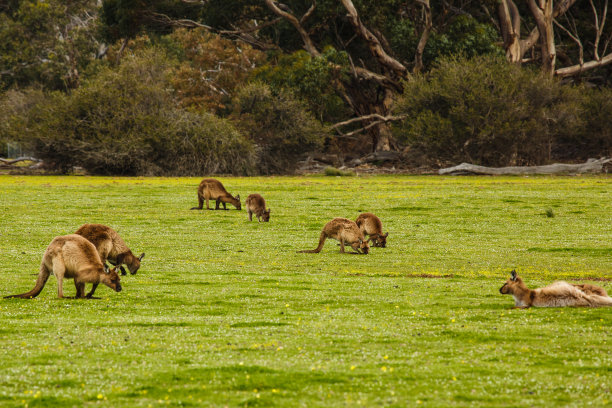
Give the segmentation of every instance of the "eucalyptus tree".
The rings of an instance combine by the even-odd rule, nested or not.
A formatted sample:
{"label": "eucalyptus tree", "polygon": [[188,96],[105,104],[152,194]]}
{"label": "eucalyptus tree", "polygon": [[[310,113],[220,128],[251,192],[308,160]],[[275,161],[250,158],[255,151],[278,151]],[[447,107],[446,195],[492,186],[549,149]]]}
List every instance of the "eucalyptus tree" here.
{"label": "eucalyptus tree", "polygon": [[3,2],[0,6],[0,89],[15,86],[23,87],[37,83],[48,89],[69,89],[77,87],[80,81],[82,70],[93,60],[103,52],[104,48],[97,38],[97,24],[98,2],[94,0],[75,0],[68,2],[57,0],[38,1],[33,0]]}
{"label": "eucalyptus tree", "polygon": [[410,79],[411,73],[423,70],[440,55],[459,52],[469,55],[498,52],[494,43],[498,35],[478,2],[414,0],[351,1],[313,0],[308,2],[293,0],[282,3],[272,0],[167,0],[139,1],[104,0],[103,15],[107,29],[117,37],[128,38],[140,29],[162,32],[172,27],[204,27],[219,34],[233,38],[274,55],[288,55],[305,50],[311,60],[322,61],[317,67],[325,66],[324,75],[328,84],[347,107],[351,117],[337,118],[334,127],[343,137],[353,137],[361,132],[366,132],[371,150],[389,150],[395,147],[389,125],[394,118],[391,112],[395,97],[403,91],[403,81]]}

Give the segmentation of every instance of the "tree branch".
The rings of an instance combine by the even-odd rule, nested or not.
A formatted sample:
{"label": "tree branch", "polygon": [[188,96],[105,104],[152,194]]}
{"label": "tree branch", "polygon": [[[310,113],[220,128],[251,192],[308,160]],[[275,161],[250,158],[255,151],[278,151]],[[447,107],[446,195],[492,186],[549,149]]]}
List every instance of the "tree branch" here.
{"label": "tree branch", "polygon": [[420,72],[423,68],[423,62],[422,58],[425,46],[426,46],[432,27],[432,15],[429,0],[419,0],[418,2],[422,4],[425,24],[418,43],[415,53],[415,59],[414,72]]}
{"label": "tree branch", "polygon": [[[581,67],[584,63],[584,51],[582,43],[580,39],[576,30],[575,30],[575,34],[573,34],[556,20],[553,20],[555,24],[572,38],[577,44],[579,48],[579,64]],[[575,29],[575,25],[574,28]]]}
{"label": "tree branch", "polygon": [[306,20],[313,14],[316,8],[316,0],[315,0],[311,6],[307,11],[302,17],[300,20],[300,24],[302,24],[303,25]]}
{"label": "tree branch", "polygon": [[555,70],[555,75],[562,77],[566,77],[575,75],[587,70],[593,69],[605,66],[612,63],[612,54],[610,54],[597,61],[591,61],[587,62],[582,65],[576,65],[562,68]]}
{"label": "tree branch", "polygon": [[362,121],[366,121],[374,119],[377,119],[377,123],[385,123],[391,121],[396,121],[405,119],[408,115],[396,115],[398,116],[391,115],[385,116],[378,114],[371,114],[367,115],[361,116],[337,123],[331,126],[331,127],[335,129],[349,124]]}
{"label": "tree branch", "polygon": [[276,14],[290,22],[298,32],[300,35],[304,44],[305,49],[313,56],[317,57],[321,55],[307,32],[300,23],[300,21],[292,14],[279,8],[274,0],[265,0],[266,5]]}
{"label": "tree branch", "polygon": [[380,64],[394,72],[399,76],[402,77],[407,73],[407,68],[398,61],[386,53],[379,40],[373,33],[364,26],[360,19],[356,9],[351,0],[341,0],[342,3],[347,10],[349,19],[356,31],[365,41],[371,52],[377,59]]}

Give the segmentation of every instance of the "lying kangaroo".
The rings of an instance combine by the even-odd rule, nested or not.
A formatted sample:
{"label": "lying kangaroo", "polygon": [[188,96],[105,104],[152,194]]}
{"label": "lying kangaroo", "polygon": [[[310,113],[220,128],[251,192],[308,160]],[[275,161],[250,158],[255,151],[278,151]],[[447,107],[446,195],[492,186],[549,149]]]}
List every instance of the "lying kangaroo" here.
{"label": "lying kangaroo", "polygon": [[362,213],[357,217],[356,222],[357,226],[359,227],[363,234],[369,236],[368,241],[369,243],[371,241],[374,247],[379,247],[386,248],[386,239],[389,233],[383,234],[382,227],[382,222],[375,214],[371,213]]}
{"label": "lying kangaroo", "polygon": [[546,287],[533,290],[528,289],[520,277],[512,270],[511,277],[500,289],[500,294],[511,294],[515,300],[515,304],[514,308],[545,307],[562,307],[566,306],[577,307],[591,307],[612,306],[612,300],[603,288],[591,284],[576,285],[561,281],[556,282]]}
{"label": "lying kangaroo", "polygon": [[84,298],[85,284],[90,283],[96,284],[103,283],[112,289],[118,292],[122,290],[120,282],[120,278],[115,269],[106,272],[101,260],[93,244],[79,235],[72,234],[54,238],[47,248],[43,256],[38,277],[35,286],[31,291],[21,294],[8,296],[4,298],[33,298],[39,295],[49,278],[51,271],[55,275],[58,281],[58,297],[63,299],[63,278],[74,278],[76,289],[76,298]]}
{"label": "lying kangaroo", "polygon": [[213,179],[203,179],[199,185],[198,190],[198,199],[199,203],[198,207],[191,208],[191,211],[195,209],[200,210],[203,208],[203,203],[206,199],[206,207],[209,211],[209,199],[216,200],[215,206],[215,210],[218,210],[220,203],[223,203],[223,209],[227,211],[226,204],[227,203],[234,205],[237,210],[241,210],[240,196],[238,195],[234,197],[228,193],[220,181]]}
{"label": "lying kangaroo", "polygon": [[344,218],[334,218],[324,226],[320,235],[319,243],[317,248],[313,250],[303,250],[297,252],[304,253],[318,253],[322,250],[324,243],[327,238],[332,238],[338,240],[340,243],[340,252],[343,253],[345,252],[344,248],[345,244],[351,246],[359,254],[361,250],[364,254],[368,254],[369,250],[369,246],[362,233],[356,223],[351,220]]}
{"label": "lying kangaroo", "polygon": [[249,221],[252,221],[252,215],[255,214],[259,221],[269,222],[270,216],[270,209],[266,210],[266,206],[264,198],[259,194],[252,194],[247,197],[246,202],[246,207],[248,214]]}

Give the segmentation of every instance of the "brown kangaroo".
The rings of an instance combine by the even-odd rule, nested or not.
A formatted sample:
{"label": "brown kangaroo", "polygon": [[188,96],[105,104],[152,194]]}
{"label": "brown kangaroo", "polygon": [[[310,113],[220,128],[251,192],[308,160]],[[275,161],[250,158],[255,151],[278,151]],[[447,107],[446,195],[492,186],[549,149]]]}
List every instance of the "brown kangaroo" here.
{"label": "brown kangaroo", "polygon": [[512,270],[511,277],[500,289],[500,294],[511,294],[515,300],[515,304],[514,308],[519,308],[523,309],[531,307],[591,307],[612,306],[612,300],[603,288],[591,284],[578,285],[572,284],[562,281],[555,282],[548,286],[532,290],[528,289],[520,277]]}
{"label": "brown kangaroo", "polygon": [[110,227],[100,224],[84,224],[74,233],[82,236],[94,244],[104,265],[107,260],[114,266],[119,266],[122,275],[127,275],[122,265],[127,265],[131,274],[136,274],[139,269],[145,254],[143,253],[138,257],[135,256],[117,232]]}
{"label": "brown kangaroo", "polygon": [[101,260],[93,244],[78,234],[55,237],[47,248],[43,256],[38,277],[35,286],[31,291],[21,294],[8,296],[4,298],[33,298],[39,295],[46,283],[52,271],[58,281],[58,297],[63,299],[63,278],[74,279],[76,290],[76,298],[84,298],[85,284],[90,283],[96,284],[103,283],[112,289],[118,292],[122,290],[120,282],[120,278],[115,269],[106,272]]}
{"label": "brown kangaroo", "polygon": [[369,246],[357,224],[351,220],[344,218],[334,218],[324,226],[320,235],[319,243],[317,248],[313,250],[303,250],[297,252],[304,253],[318,253],[322,250],[324,243],[327,238],[332,238],[338,240],[340,243],[340,252],[345,253],[344,248],[345,244],[349,245],[358,253],[363,252],[363,254],[368,254],[369,250]]}
{"label": "brown kangaroo", "polygon": [[371,213],[362,213],[357,217],[356,222],[357,226],[359,227],[363,234],[369,236],[368,241],[369,243],[371,241],[374,247],[379,247],[386,248],[386,239],[389,233],[383,234],[382,227],[382,223],[380,219],[375,214]]}
{"label": "brown kangaroo", "polygon": [[[109,227],[101,224],[83,224],[75,233],[89,240],[96,248],[102,262],[107,270],[106,261],[119,268],[122,275],[126,275],[126,272],[122,265],[126,264],[132,275],[137,273],[145,254],[143,253],[138,257],[135,256],[116,231]],[[87,297],[92,298],[98,284],[94,284]]]}
{"label": "brown kangaroo", "polygon": [[270,209],[266,210],[266,206],[264,198],[259,194],[250,194],[245,201],[248,214],[249,221],[252,221],[252,215],[255,214],[259,221],[269,222],[270,216]]}
{"label": "brown kangaroo", "polygon": [[223,209],[227,211],[226,204],[227,203],[234,205],[237,210],[241,210],[241,204],[239,194],[235,197],[228,193],[220,181],[213,179],[203,179],[199,185],[198,190],[198,199],[199,203],[198,207],[191,208],[191,211],[195,209],[200,210],[203,208],[203,203],[206,199],[206,207],[209,211],[209,199],[216,200],[215,206],[215,210],[218,210],[220,203],[223,203]]}

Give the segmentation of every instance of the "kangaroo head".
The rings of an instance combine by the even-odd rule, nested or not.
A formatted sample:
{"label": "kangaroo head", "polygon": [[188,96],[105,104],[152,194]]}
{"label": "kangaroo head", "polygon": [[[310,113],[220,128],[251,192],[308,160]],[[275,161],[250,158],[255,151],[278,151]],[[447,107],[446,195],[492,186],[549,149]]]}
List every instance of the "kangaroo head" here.
{"label": "kangaroo head", "polygon": [[361,238],[359,238],[357,242],[352,243],[351,246],[356,252],[361,252],[364,254],[368,254],[369,252],[370,247],[368,243],[368,242]]}
{"label": "kangaroo head", "polygon": [[114,267],[116,268],[111,269],[108,273],[104,275],[104,278],[100,280],[104,284],[119,293],[122,289],[120,282],[120,278],[118,273],[117,272],[117,271],[119,267]]}
{"label": "kangaroo head", "polygon": [[521,278],[517,275],[515,270],[511,271],[511,276],[499,290],[501,294],[514,294],[519,288],[524,290],[525,286]]}
{"label": "kangaroo head", "polygon": [[265,222],[269,222],[270,218],[270,209],[266,210],[268,211],[264,210],[264,212],[262,214],[262,220]]}
{"label": "kangaroo head", "polygon": [[117,265],[119,268],[121,264],[126,264],[132,275],[137,273],[139,269],[141,264],[141,260],[143,259],[145,254],[143,253],[138,257],[134,256],[130,250],[128,253],[124,253],[117,256]]}
{"label": "kangaroo head", "polygon": [[146,253],[142,253],[139,257],[132,256],[132,261],[128,266],[128,270],[129,268],[131,275],[136,274],[141,265],[141,261],[144,257]]}
{"label": "kangaroo head", "polygon": [[374,241],[374,246],[379,247],[385,248],[386,246],[386,239],[388,236],[389,235],[388,232],[385,234],[378,234],[376,239]]}
{"label": "kangaroo head", "polygon": [[241,208],[240,195],[236,195],[238,196],[234,197],[237,202],[237,204],[235,206],[237,210],[241,210]]}

